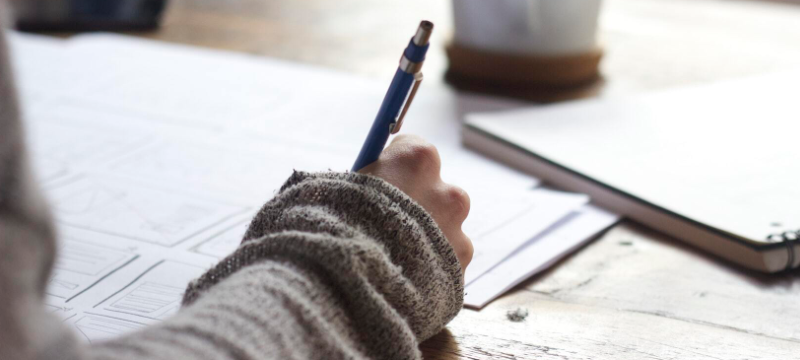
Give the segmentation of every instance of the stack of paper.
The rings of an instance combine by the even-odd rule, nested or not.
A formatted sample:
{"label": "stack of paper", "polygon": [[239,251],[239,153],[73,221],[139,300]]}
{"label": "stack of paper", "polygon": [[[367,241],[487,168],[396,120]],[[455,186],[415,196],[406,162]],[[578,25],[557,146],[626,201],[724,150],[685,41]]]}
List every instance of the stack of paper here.
{"label": "stack of paper", "polygon": [[[61,235],[60,256],[47,291],[47,304],[88,341],[112,337],[161,320],[178,309],[185,284],[236,248],[251,217],[293,171],[346,170],[352,164],[387,87],[384,83],[291,63],[108,35],[81,36],[64,41],[14,34],[11,40],[35,165],[55,214]],[[460,120],[467,111],[507,109],[519,104],[485,98],[456,94],[447,89],[423,86],[409,113],[403,132],[420,134],[438,146],[443,160],[442,178],[463,187],[472,197],[472,211],[463,228],[475,243],[476,254],[466,274],[468,306],[480,307],[532,274],[543,269],[613,223],[616,217],[588,205],[587,196],[537,188],[538,181],[462,149],[459,143]]]}

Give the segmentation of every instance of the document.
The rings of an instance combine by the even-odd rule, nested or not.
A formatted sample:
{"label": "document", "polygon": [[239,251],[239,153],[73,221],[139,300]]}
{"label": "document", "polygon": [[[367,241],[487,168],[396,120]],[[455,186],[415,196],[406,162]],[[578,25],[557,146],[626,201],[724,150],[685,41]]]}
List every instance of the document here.
{"label": "document", "polygon": [[589,201],[588,197],[582,194],[565,193],[540,188],[527,192],[519,192],[506,198],[493,194],[490,202],[481,198],[482,193],[478,193],[478,202],[474,202],[473,208],[478,209],[471,217],[477,220],[468,219],[462,227],[463,231],[470,236],[475,249],[473,259],[465,272],[465,283],[469,284],[524,245],[532,238]]}
{"label": "document", "polygon": [[247,210],[245,206],[204,199],[195,194],[181,193],[164,189],[152,188],[140,183],[129,183],[122,179],[115,177],[88,176],[75,178],[70,182],[50,189],[47,193],[58,222],[64,225],[129,238],[133,240],[165,247],[172,247],[205,229]]}
{"label": "document", "polygon": [[544,270],[570,253],[619,220],[618,216],[591,205],[586,205],[574,210],[569,215],[554,223],[550,224],[549,228],[532,238],[501,262],[467,284],[465,291],[465,306],[473,308],[481,308],[496,298],[531,276]]}
{"label": "document", "polygon": [[58,249],[59,256],[54,265],[49,286],[46,293],[50,296],[68,301],[79,295],[93,286],[114,272],[139,257],[132,252],[82,241],[68,237],[62,237]]}
{"label": "document", "polygon": [[[28,141],[37,175],[53,210],[60,235],[60,253],[46,295],[47,309],[63,318],[87,343],[111,338],[161,321],[178,310],[186,285],[237,248],[252,217],[294,171],[346,171],[352,164],[380,103],[386,83],[292,63],[103,34],[78,36],[66,41],[12,33],[10,41],[24,102]],[[510,260],[518,259],[544,231],[590,201],[586,196],[537,188],[538,180],[463,149],[458,136],[464,112],[506,109],[520,105],[516,102],[458,94],[446,88],[422,86],[402,131],[421,135],[438,146],[443,161],[442,178],[467,190],[473,201],[471,214],[464,224],[464,232],[474,240],[477,251],[466,276],[475,293]],[[564,248],[575,248],[577,239]],[[486,288],[495,296],[498,290]]]}

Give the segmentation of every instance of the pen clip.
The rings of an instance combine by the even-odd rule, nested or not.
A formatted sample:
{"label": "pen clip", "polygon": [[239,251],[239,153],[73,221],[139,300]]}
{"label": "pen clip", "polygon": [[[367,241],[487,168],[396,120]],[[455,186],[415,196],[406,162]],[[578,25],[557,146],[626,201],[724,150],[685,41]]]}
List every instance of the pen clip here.
{"label": "pen clip", "polygon": [[420,71],[414,75],[414,83],[408,94],[407,98],[404,104],[403,108],[398,117],[396,121],[390,125],[390,133],[394,134],[398,133],[402,125],[405,116],[416,93],[423,79],[423,75]]}

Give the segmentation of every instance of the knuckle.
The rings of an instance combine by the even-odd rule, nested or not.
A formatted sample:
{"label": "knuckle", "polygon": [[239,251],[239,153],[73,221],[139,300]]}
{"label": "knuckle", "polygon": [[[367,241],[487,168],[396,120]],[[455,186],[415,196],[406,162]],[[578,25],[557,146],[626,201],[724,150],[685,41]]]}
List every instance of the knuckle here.
{"label": "knuckle", "polygon": [[408,147],[406,151],[401,156],[401,160],[411,163],[412,168],[419,169],[423,171],[439,170],[441,166],[438,151],[432,144],[415,144]]}
{"label": "knuckle", "polygon": [[463,267],[466,267],[471,261],[474,255],[474,247],[472,241],[468,237],[464,236],[464,240],[463,242],[457,251],[457,256],[462,264]]}
{"label": "knuckle", "polygon": [[470,209],[470,198],[468,194],[464,190],[459,187],[455,186],[448,186],[445,192],[445,196],[447,204],[452,208],[453,212],[458,219],[462,220],[466,219],[469,213]]}
{"label": "knuckle", "polygon": [[394,137],[392,143],[409,143],[420,142],[425,141],[422,138],[416,135],[412,134],[405,134],[401,133]]}

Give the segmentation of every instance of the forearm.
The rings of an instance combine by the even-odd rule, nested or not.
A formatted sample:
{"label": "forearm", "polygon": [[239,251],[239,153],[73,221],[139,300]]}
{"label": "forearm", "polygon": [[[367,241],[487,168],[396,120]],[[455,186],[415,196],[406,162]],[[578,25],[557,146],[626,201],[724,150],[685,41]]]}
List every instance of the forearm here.
{"label": "forearm", "polygon": [[239,270],[211,288],[191,305],[183,309],[175,316],[162,323],[135,334],[93,346],[90,353],[93,359],[206,359],[223,360],[246,359],[322,359],[357,358],[365,352],[354,339],[349,317],[335,292],[318,276],[289,262],[277,260],[263,260]]}
{"label": "forearm", "polygon": [[[254,264],[280,264],[295,273],[281,273],[294,278],[299,275],[304,281],[291,281],[290,284],[305,284],[296,288],[286,287],[287,291],[305,302],[291,301],[289,310],[300,308],[321,314],[311,319],[329,331],[343,337],[334,342],[343,346],[342,352],[356,351],[363,356],[371,358],[412,358],[417,356],[416,343],[434,334],[460,310],[463,297],[463,279],[458,261],[451,247],[429,215],[409,197],[380,179],[357,174],[310,174],[296,173],[287,183],[278,196],[267,204],[253,221],[242,246],[238,251],[192,285],[186,295],[187,311],[192,311],[198,304],[209,304],[222,285],[242,272],[251,273]],[[277,294],[264,292],[265,296],[290,296],[279,292],[282,287],[276,287]],[[265,281],[276,277],[275,272],[265,276]],[[270,324],[281,327],[281,321]],[[263,298],[255,304],[267,302]],[[307,346],[299,342],[295,347]]]}
{"label": "forearm", "polygon": [[251,359],[413,359],[419,357],[418,342],[436,333],[459,311],[462,302],[463,280],[455,253],[428,214],[401,192],[379,179],[357,174],[324,174],[312,175],[296,173],[273,200],[266,204],[252,222],[245,241],[237,251],[190,285],[185,295],[185,305],[176,316],[136,333],[87,347],[77,347],[74,342],[62,344],[63,351],[45,359],[201,359],[228,360]]}

